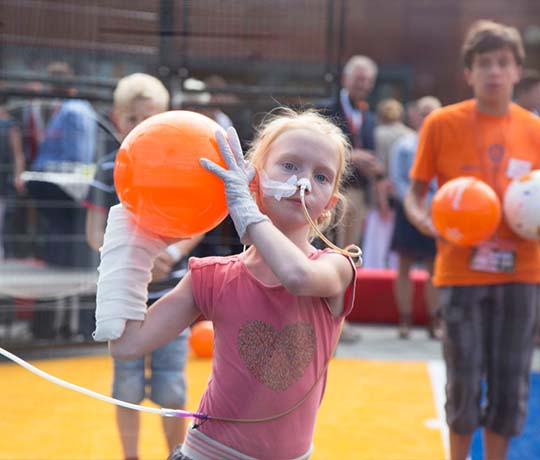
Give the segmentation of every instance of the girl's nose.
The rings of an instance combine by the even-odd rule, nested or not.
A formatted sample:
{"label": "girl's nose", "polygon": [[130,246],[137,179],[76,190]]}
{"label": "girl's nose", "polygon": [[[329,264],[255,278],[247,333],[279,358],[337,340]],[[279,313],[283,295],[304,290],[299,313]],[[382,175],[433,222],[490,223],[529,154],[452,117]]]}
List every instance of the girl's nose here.
{"label": "girl's nose", "polygon": [[311,191],[311,184],[308,178],[300,178],[297,183],[297,187],[302,191],[303,190],[309,192]]}

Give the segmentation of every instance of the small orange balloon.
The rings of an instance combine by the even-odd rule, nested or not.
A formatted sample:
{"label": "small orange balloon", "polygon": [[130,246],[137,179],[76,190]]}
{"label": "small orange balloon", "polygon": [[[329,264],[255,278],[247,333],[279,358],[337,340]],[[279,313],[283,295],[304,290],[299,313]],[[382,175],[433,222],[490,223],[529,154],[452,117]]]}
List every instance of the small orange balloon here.
{"label": "small orange balloon", "polygon": [[228,213],[223,181],[199,165],[199,158],[204,157],[226,168],[215,139],[215,132],[223,129],[216,123],[204,115],[188,111],[169,111],[148,118],[132,130],[123,141],[116,158],[114,173],[115,186],[121,203],[135,215],[138,224],[157,235],[175,238],[184,238],[207,232],[219,224]]}
{"label": "small orange balloon", "polygon": [[432,218],[434,226],[444,239],[458,245],[467,246],[476,244],[491,237],[499,225],[501,217],[501,203],[495,191],[486,183],[475,177],[459,177],[445,183],[436,193],[432,202]]}
{"label": "small orange balloon", "polygon": [[214,333],[212,321],[200,321],[192,326],[189,338],[189,344],[195,355],[201,358],[211,358],[213,354],[213,349]]}

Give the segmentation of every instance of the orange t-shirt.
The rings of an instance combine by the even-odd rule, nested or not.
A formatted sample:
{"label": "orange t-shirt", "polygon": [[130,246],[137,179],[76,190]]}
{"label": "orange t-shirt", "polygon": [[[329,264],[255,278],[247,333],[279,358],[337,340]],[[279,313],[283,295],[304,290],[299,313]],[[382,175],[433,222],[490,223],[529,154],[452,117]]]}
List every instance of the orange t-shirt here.
{"label": "orange t-shirt", "polygon": [[[488,183],[502,199],[504,192],[512,179],[534,169],[540,169],[540,119],[515,104],[511,104],[508,114],[501,116],[491,116],[480,113],[476,108],[476,100],[467,100],[435,111],[425,120],[421,130],[415,161],[410,173],[411,179],[428,182],[436,176],[439,187],[449,180],[462,176],[474,176]],[[537,242],[523,240],[512,232],[503,218],[495,235],[499,239],[510,243],[516,252],[515,271],[508,273],[495,273],[469,269],[473,248],[458,246],[441,240],[437,241],[434,281],[437,286],[490,284],[512,282],[540,283],[540,247]]]}

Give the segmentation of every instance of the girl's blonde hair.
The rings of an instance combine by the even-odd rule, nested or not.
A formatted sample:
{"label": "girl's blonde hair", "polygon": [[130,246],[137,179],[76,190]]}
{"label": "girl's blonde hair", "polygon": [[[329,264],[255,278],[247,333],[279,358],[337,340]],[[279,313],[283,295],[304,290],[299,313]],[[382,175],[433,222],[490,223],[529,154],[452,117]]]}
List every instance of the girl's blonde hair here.
{"label": "girl's blonde hair", "polygon": [[339,158],[339,165],[335,180],[333,193],[337,196],[338,201],[335,207],[318,218],[316,224],[320,231],[327,229],[338,209],[340,210],[339,215],[343,215],[344,209],[346,205],[344,196],[341,192],[342,182],[349,167],[351,145],[341,129],[328,119],[314,110],[297,111],[284,107],[280,107],[269,114],[258,128],[254,139],[247,153],[247,159],[259,170],[263,169],[271,145],[281,134],[294,129],[306,129],[324,135],[334,146]]}
{"label": "girl's blonde hair", "polygon": [[130,109],[134,101],[139,100],[152,100],[158,107],[164,111],[168,109],[170,98],[168,91],[160,80],[155,77],[148,74],[140,73],[134,73],[120,79],[113,93],[113,103],[116,110],[125,111]]}

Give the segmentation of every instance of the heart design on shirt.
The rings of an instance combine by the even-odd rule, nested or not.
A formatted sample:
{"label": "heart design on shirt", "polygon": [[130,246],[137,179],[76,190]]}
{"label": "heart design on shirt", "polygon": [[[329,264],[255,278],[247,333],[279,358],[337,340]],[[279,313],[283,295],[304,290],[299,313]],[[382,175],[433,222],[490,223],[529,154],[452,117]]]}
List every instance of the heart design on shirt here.
{"label": "heart design on shirt", "polygon": [[276,391],[284,391],[301,378],[314,356],[316,348],[316,336],[312,325],[308,323],[299,323],[289,324],[279,331],[272,326],[259,320],[246,323],[240,328],[238,336],[238,346],[240,355],[251,375],[266,386]]}

